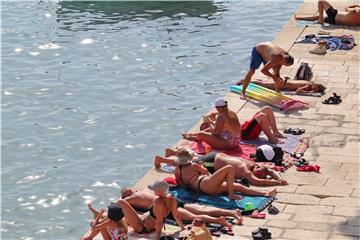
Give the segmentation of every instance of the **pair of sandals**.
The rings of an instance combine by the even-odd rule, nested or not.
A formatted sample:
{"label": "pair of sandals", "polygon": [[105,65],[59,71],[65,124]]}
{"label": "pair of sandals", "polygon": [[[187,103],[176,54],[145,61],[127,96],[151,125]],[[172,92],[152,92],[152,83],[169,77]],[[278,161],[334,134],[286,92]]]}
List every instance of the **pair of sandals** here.
{"label": "pair of sandals", "polygon": [[269,232],[267,228],[257,228],[256,230],[252,231],[252,236],[254,240],[262,240],[271,239],[271,234],[272,236],[271,232]]}
{"label": "pair of sandals", "polygon": [[300,135],[304,133],[305,133],[305,129],[295,128],[286,128],[282,131],[286,134],[299,135]]}
{"label": "pair of sandals", "polygon": [[232,236],[234,236],[235,235],[233,231],[233,230],[228,227],[225,227],[225,226],[213,223],[206,224],[209,229],[210,234],[215,237],[220,237],[222,233],[225,234]]}
{"label": "pair of sandals", "polygon": [[309,162],[305,159],[303,157],[304,153],[291,152],[293,153],[289,153],[291,157],[295,159],[297,161],[293,164],[297,167],[301,167],[304,166],[309,165]]}
{"label": "pair of sandals", "polygon": [[321,102],[324,104],[329,104],[336,105],[341,103],[342,101],[342,100],[341,96],[337,95],[334,91],[333,96],[331,96],[323,101]]}

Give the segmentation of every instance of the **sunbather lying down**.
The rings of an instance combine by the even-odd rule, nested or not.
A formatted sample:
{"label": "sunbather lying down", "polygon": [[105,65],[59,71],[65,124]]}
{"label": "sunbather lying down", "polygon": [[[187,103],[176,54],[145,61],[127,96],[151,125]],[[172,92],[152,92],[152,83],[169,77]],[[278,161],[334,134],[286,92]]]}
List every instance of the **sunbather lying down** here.
{"label": "sunbather lying down", "polygon": [[[238,157],[234,157],[223,153],[219,153],[215,151],[213,151],[205,155],[198,157],[194,156],[191,162],[197,162],[202,165],[212,174],[224,167],[228,165],[232,166],[235,172],[235,178],[246,178],[250,184],[258,186],[266,186],[285,185],[289,184],[275,171],[274,171],[264,164],[257,163]],[[154,163],[155,167],[159,168],[161,163],[164,163],[176,166],[178,162],[177,154],[176,150],[168,149],[166,151],[166,157],[156,156]]]}
{"label": "sunbather lying down", "polygon": [[[316,93],[322,93],[325,91],[326,87],[319,83],[315,83],[310,81],[302,80],[289,80],[289,78],[285,77],[285,79],[281,79],[281,90],[296,91],[297,94]],[[252,83],[274,90],[275,89],[275,85],[273,81],[269,81],[258,79],[254,79],[256,80],[252,80]],[[242,80],[244,79],[240,80],[239,84],[243,84],[244,80]]]}
{"label": "sunbather lying down", "polygon": [[234,167],[230,165],[223,166],[217,171],[212,174],[201,164],[195,162],[191,162],[192,156],[186,149],[180,148],[177,152],[177,163],[175,169],[175,176],[178,184],[185,187],[201,193],[212,195],[223,194],[228,194],[229,198],[234,200],[243,198],[239,195],[235,194],[235,192],[239,192],[246,195],[263,196],[269,197],[275,195],[277,191],[276,189],[269,191],[264,192],[246,187],[238,183],[234,183],[235,173]]}
{"label": "sunbather lying down", "polygon": [[[226,221],[225,217],[232,217],[235,219],[234,223],[239,225],[242,224],[243,218],[241,215],[240,209],[230,210],[196,204],[185,203],[180,201],[175,198],[180,219],[184,221],[192,222],[195,218],[200,219],[206,223],[217,223],[231,228],[231,224]],[[151,207],[154,201],[157,197],[152,191],[146,190],[136,190],[132,188],[126,187],[121,190],[121,199],[126,200],[132,207],[136,209],[140,209],[144,211],[148,211]]]}

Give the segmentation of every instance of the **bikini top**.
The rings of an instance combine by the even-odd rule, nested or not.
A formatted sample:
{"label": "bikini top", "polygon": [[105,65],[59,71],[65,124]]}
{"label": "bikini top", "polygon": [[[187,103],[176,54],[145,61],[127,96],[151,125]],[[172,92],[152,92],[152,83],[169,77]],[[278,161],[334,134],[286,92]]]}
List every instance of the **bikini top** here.
{"label": "bikini top", "polygon": [[[152,205],[149,210],[149,213],[152,218],[156,220],[156,216],[153,209],[153,205]],[[164,199],[158,198],[163,201],[164,205],[167,206],[165,201],[163,200]],[[166,216],[165,216],[163,220],[169,215],[171,211],[170,210]]]}

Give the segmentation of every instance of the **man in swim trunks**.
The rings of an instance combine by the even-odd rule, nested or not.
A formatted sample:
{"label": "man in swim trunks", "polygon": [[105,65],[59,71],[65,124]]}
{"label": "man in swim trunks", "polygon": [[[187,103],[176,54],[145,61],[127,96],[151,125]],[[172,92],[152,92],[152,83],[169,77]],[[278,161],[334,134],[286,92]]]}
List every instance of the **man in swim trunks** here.
{"label": "man in swim trunks", "polygon": [[[253,48],[251,56],[250,68],[246,74],[242,89],[242,94],[241,98],[246,99],[246,91],[247,87],[250,82],[252,77],[255,72],[260,66],[262,63],[264,66],[261,70],[262,73],[267,76],[272,78],[275,84],[275,90],[279,93],[281,83],[280,70],[282,66],[289,66],[293,64],[294,60],[292,56],[290,56],[288,52],[276,45],[270,42],[260,42]],[[270,73],[269,69],[273,69],[273,73]],[[240,85],[239,81],[236,85]]]}
{"label": "man in swim trunks", "polygon": [[[213,151],[205,155],[198,157],[194,156],[192,162],[201,162],[206,169],[212,174],[220,169],[225,166],[230,165],[234,168],[235,172],[235,178],[246,178],[250,184],[257,186],[266,186],[285,185],[289,184],[275,171],[266,166],[266,164],[262,164],[251,161],[238,157],[234,157],[223,153],[219,153],[215,151]],[[154,163],[155,167],[159,168],[162,163],[173,165],[177,165],[177,160],[171,156],[177,152],[171,149],[167,149],[168,156],[164,157],[156,156]],[[269,175],[270,179],[267,179]]]}
{"label": "man in swim trunks", "polygon": [[212,148],[219,149],[231,149],[237,147],[241,139],[240,135],[241,127],[236,113],[228,109],[227,101],[220,98],[215,101],[214,105],[217,111],[216,118],[213,125],[209,126],[209,128],[199,132],[195,133],[183,133],[182,135],[184,139],[190,140],[194,140],[203,141],[210,145]]}
{"label": "man in swim trunks", "polygon": [[[242,224],[243,218],[241,215],[240,209],[233,210],[229,210],[196,204],[191,204],[182,202],[177,200],[177,205],[180,219],[184,221],[191,222],[196,218],[200,219],[206,223],[217,223],[231,228],[231,223],[230,225],[224,217],[231,217],[235,218],[234,223],[239,225]],[[142,211],[148,211],[156,198],[156,195],[152,191],[144,190],[137,190],[127,187],[126,187],[121,190],[121,199],[125,200],[133,207]]]}
{"label": "man in swim trunks", "polygon": [[[315,83],[310,81],[304,80],[289,80],[286,76],[283,81],[282,79],[281,82],[281,89],[284,90],[292,91],[296,91],[297,94],[316,93],[324,93],[326,87],[319,83]],[[276,85],[272,82],[262,80],[258,79],[256,79],[252,80],[252,82],[258,85],[274,90]],[[244,80],[240,80],[239,84],[243,84]]]}
{"label": "man in swim trunks", "polygon": [[[349,6],[342,12],[338,12],[338,10],[333,8],[327,1],[320,0],[319,2],[318,0],[318,11],[315,15],[309,16],[299,16],[295,15],[295,19],[298,20],[302,20],[317,21],[317,23],[323,24],[324,22],[332,24],[344,25],[353,26],[359,26],[360,24],[360,5],[353,5]],[[323,13],[325,10],[327,17],[324,18]]]}
{"label": "man in swim trunks", "polygon": [[232,165],[228,165],[224,166],[217,171],[213,174],[210,174],[206,168],[202,164],[191,162],[192,156],[185,148],[181,148],[177,150],[177,157],[178,162],[175,166],[175,177],[178,184],[192,190],[202,193],[212,195],[224,194],[228,194],[228,197],[233,200],[242,199],[240,195],[235,194],[235,192],[239,192],[245,195],[270,197],[275,195],[277,191],[276,188],[270,191],[264,192],[255,189],[251,189],[238,183],[234,183],[235,175],[235,171]]}

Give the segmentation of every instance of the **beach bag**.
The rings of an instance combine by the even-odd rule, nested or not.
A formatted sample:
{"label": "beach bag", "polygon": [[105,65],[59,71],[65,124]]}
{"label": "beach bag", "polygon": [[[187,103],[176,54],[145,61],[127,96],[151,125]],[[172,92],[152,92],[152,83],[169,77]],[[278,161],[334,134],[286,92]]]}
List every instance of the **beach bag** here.
{"label": "beach bag", "polygon": [[303,62],[302,62],[299,67],[297,71],[294,79],[297,80],[305,80],[310,81],[313,75],[313,73],[311,69],[308,64],[309,63]]}
{"label": "beach bag", "polygon": [[203,221],[198,219],[194,219],[194,220],[192,223],[192,227],[189,234],[186,239],[187,240],[212,240],[212,236],[206,226]]}
{"label": "beach bag", "polygon": [[276,164],[277,165],[276,163],[282,162],[284,153],[281,147],[277,147],[277,146],[274,147],[270,145],[262,145],[256,148],[255,159],[256,162],[272,162]]}

